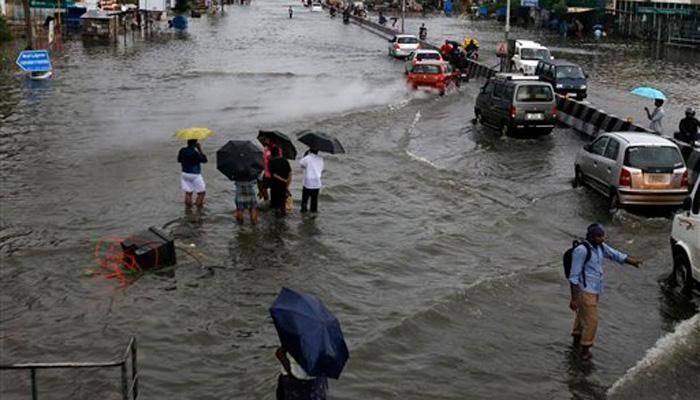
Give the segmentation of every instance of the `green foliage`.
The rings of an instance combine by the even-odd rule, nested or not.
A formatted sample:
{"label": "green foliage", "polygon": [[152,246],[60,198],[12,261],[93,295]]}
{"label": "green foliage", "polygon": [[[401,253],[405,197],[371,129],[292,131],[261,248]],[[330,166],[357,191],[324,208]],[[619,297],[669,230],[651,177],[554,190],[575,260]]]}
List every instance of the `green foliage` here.
{"label": "green foliage", "polygon": [[552,10],[555,14],[562,15],[566,14],[568,9],[567,5],[566,0],[558,0],[553,6]]}
{"label": "green foliage", "polygon": [[7,42],[11,41],[13,38],[8,26],[5,20],[5,18],[1,13],[0,16],[0,43]]}
{"label": "green foliage", "polygon": [[175,7],[173,7],[173,11],[180,14],[183,14],[187,12],[191,9],[191,5],[189,0],[176,0]]}

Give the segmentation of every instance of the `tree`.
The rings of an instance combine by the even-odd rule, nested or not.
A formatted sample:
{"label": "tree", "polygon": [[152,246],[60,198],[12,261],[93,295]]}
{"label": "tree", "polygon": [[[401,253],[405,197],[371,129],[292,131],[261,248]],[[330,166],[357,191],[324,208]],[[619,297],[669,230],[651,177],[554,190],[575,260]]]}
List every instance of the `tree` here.
{"label": "tree", "polygon": [[25,27],[27,42],[27,49],[33,49],[33,36],[31,18],[29,0],[22,0],[25,20]]}
{"label": "tree", "polygon": [[12,41],[12,36],[8,26],[7,25],[4,17],[1,13],[0,16],[0,43]]}

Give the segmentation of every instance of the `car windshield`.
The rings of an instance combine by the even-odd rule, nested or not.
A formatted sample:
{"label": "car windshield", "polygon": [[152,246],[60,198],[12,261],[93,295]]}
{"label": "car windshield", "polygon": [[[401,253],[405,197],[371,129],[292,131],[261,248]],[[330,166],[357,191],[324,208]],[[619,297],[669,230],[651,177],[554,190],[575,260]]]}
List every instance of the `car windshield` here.
{"label": "car windshield", "polygon": [[420,53],[416,55],[417,60],[418,59],[425,60],[439,60],[440,58],[440,54],[438,53],[429,52],[427,53]]}
{"label": "car windshield", "polygon": [[530,48],[521,48],[521,59],[526,60],[546,60],[550,59],[550,55],[548,49]]}
{"label": "car windshield", "polygon": [[414,44],[419,43],[418,39],[414,37],[399,37],[397,40],[398,43],[405,44]]}
{"label": "car windshield", "polygon": [[440,72],[440,67],[436,65],[418,65],[413,68],[412,72],[418,74],[439,74]]}
{"label": "car windshield", "polygon": [[556,78],[561,79],[585,79],[583,72],[580,67],[576,66],[560,66],[556,68]]}
{"label": "car windshield", "polygon": [[544,85],[523,85],[518,88],[516,95],[516,100],[520,102],[549,102],[553,100],[553,94],[550,86]]}
{"label": "car windshield", "polygon": [[683,160],[681,155],[676,147],[666,146],[635,146],[627,149],[624,164],[627,166],[644,170],[665,169],[671,169],[678,168],[683,166]]}

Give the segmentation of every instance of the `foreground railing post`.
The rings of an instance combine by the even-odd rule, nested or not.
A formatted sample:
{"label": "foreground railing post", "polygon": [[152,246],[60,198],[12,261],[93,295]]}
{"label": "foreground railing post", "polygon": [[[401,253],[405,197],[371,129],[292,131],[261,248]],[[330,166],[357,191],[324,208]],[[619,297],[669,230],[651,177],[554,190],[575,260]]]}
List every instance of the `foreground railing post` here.
{"label": "foreground railing post", "polygon": [[121,374],[122,397],[123,400],[128,400],[128,392],[127,377],[127,373],[126,360],[125,358],[120,366]]}
{"label": "foreground railing post", "polygon": [[137,361],[137,343],[134,337],[132,344],[132,350],[131,354],[132,362],[132,374],[133,396],[134,400],[138,398],[138,384]]}
{"label": "foreground railing post", "polygon": [[32,398],[33,400],[37,400],[38,399],[36,381],[36,370],[33,368],[31,368],[30,371],[31,388],[32,394]]}

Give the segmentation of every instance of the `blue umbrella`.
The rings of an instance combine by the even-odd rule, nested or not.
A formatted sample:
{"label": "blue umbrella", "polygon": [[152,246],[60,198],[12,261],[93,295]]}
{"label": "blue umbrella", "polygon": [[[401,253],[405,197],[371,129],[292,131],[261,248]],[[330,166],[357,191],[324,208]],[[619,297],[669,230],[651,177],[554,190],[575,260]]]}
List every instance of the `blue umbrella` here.
{"label": "blue umbrella", "polygon": [[299,293],[287,288],[282,288],[281,292],[270,308],[270,312],[283,348],[300,364],[309,375],[318,377],[323,376],[338,379],[346,362],[349,357],[349,353],[341,329],[340,324],[336,317],[330,313],[317,297],[310,295]]}
{"label": "blue umbrella", "polygon": [[653,99],[657,99],[666,100],[666,96],[659,90],[653,88],[647,87],[637,87],[631,91],[631,93],[639,96]]}

